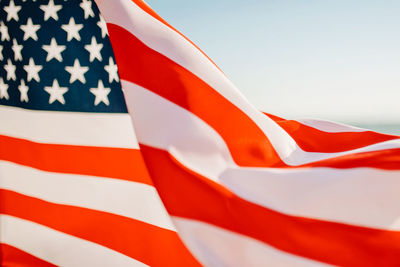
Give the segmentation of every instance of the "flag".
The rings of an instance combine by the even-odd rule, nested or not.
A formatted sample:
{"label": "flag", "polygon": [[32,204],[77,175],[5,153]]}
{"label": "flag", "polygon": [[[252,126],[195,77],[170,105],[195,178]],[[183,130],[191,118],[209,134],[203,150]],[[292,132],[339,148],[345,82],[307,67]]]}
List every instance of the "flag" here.
{"label": "flag", "polygon": [[[0,222],[3,264],[24,260],[26,264],[37,262],[59,265],[93,265],[208,266],[320,266],[324,265],[393,266],[399,265],[400,244],[398,203],[400,199],[400,142],[398,137],[320,120],[287,120],[258,111],[240,93],[218,67],[194,44],[155,13],[141,0],[96,0],[104,20],[99,17],[96,6],[90,1],[56,3],[51,0],[47,3],[3,1],[2,20],[0,27],[4,66],[1,104],[2,132],[0,180],[1,191]],[[23,61],[15,59],[14,40],[22,47]],[[25,98],[19,89],[23,80],[29,89]],[[105,33],[106,21],[114,58]],[[65,52],[60,50],[59,45],[66,45]],[[119,76],[115,74],[117,63]],[[32,55],[23,53],[32,50]],[[22,100],[28,98],[32,104]]]}
{"label": "flag", "polygon": [[399,265],[400,240],[398,207],[400,183],[400,143],[397,137],[318,120],[290,121],[260,112],[249,103],[207,56],[186,38],[151,10],[143,0],[99,1],[98,5],[107,23],[125,97],[146,166],[164,204],[185,244],[202,264],[208,266],[289,266],[321,264],[375,266]]}

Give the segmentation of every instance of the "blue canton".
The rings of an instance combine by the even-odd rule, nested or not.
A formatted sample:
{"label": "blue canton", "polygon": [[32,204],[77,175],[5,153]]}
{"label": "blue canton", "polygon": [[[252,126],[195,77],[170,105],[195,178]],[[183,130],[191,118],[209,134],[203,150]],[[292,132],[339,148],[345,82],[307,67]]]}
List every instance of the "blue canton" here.
{"label": "blue canton", "polygon": [[100,16],[99,11],[95,3],[89,0],[75,1],[51,0],[47,1],[17,0],[0,0],[0,105],[5,105],[37,110],[127,113],[126,107],[120,83],[115,60],[104,19]]}

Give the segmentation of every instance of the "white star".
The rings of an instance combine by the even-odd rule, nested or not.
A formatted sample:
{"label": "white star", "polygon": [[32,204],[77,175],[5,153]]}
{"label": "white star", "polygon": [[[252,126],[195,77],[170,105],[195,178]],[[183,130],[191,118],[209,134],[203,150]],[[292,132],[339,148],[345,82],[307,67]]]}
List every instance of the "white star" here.
{"label": "white star", "polygon": [[2,20],[0,23],[0,25],[1,41],[8,40],[10,40],[10,37],[8,33],[8,28],[4,23]]}
{"label": "white star", "polygon": [[91,44],[87,45],[84,46],[86,50],[90,53],[90,62],[94,61],[95,58],[99,60],[100,61],[102,61],[102,57],[100,52],[103,46],[103,44],[98,44],[95,37],[93,35],[91,42]]}
{"label": "white star", "polygon": [[22,61],[22,56],[21,51],[23,47],[23,45],[19,45],[16,40],[17,39],[13,39],[13,42],[12,49],[14,53],[14,60],[17,61]]}
{"label": "white star", "polygon": [[4,67],[5,71],[6,69],[7,75],[7,80],[13,79],[11,80],[16,80],[16,74],[15,76],[16,66],[13,64],[12,63],[10,59],[9,60],[8,58],[7,63]]}
{"label": "white star", "polygon": [[107,65],[105,65],[104,69],[108,72],[109,76],[109,83],[111,83],[114,79],[117,83],[119,81],[118,70],[117,66],[114,62],[112,57],[109,57],[109,64]]}
{"label": "white star", "polygon": [[9,4],[9,6],[5,6],[4,9],[7,13],[7,21],[11,21],[9,20],[14,19],[16,21],[20,20],[19,19],[18,14],[19,10],[20,12],[21,6],[15,6],[14,2],[15,1],[11,0]]}
{"label": "white star", "polygon": [[29,65],[24,65],[24,67],[23,67],[27,73],[27,80],[28,82],[32,80],[33,79],[37,81],[38,82],[40,82],[40,78],[38,74],[38,73],[43,67],[40,65],[35,65],[33,58],[30,58],[29,63]]}
{"label": "white star", "polygon": [[0,45],[0,60],[3,60],[3,54],[2,53],[3,47],[4,46]]}
{"label": "white star", "polygon": [[83,25],[81,24],[75,24],[75,21],[73,17],[71,17],[69,23],[61,26],[63,30],[67,32],[67,41],[71,41],[74,38],[79,41],[80,41],[81,37],[80,39],[79,31],[83,28]]}
{"label": "white star", "polygon": [[27,102],[29,101],[28,94],[27,94],[29,89],[30,88],[26,85],[24,80],[21,80],[21,84],[18,87],[19,92],[20,90],[20,101],[23,102]]}
{"label": "white star", "polygon": [[49,104],[51,104],[56,101],[60,102],[61,104],[65,104],[65,100],[63,95],[68,91],[68,88],[66,87],[60,87],[57,80],[55,78],[51,87],[45,87],[44,89],[46,92],[50,94],[49,100]]}
{"label": "white star", "polygon": [[70,73],[71,75],[70,79],[70,83],[74,82],[74,81],[78,80],[82,83],[86,83],[86,81],[84,75],[88,70],[89,68],[86,66],[81,66],[78,59],[75,59],[74,64],[73,66],[67,66],[65,67],[66,71]]}
{"label": "white star", "polygon": [[84,0],[80,3],[80,7],[83,9],[84,13],[84,18],[87,19],[89,17],[94,17],[94,15],[91,5],[92,7],[92,2],[88,0]]}
{"label": "white star", "polygon": [[53,0],[49,0],[49,1],[48,5],[40,5],[40,9],[42,9],[44,13],[44,20],[47,21],[50,17],[57,21],[58,20],[58,16],[57,12],[63,7],[60,5],[54,5],[54,1]]}
{"label": "white star", "polygon": [[26,25],[22,25],[20,26],[23,31],[24,31],[24,35],[23,39],[24,41],[30,38],[37,41],[38,39],[37,34],[36,32],[40,29],[40,25],[34,25],[31,18],[28,18],[27,23]]}
{"label": "white star", "polygon": [[63,58],[62,60],[61,52],[65,50],[67,46],[63,45],[57,45],[55,38],[52,38],[50,44],[51,45],[43,45],[42,47],[47,53],[46,61],[49,61],[54,58],[58,60],[60,62],[62,62]]}
{"label": "white star", "polygon": [[109,104],[108,94],[110,93],[111,89],[109,88],[105,88],[102,81],[100,79],[98,82],[98,87],[96,88],[92,88],[91,87],[90,92],[95,95],[95,99],[94,104],[96,106],[102,102],[106,105],[108,106]]}
{"label": "white star", "polygon": [[104,38],[107,34],[108,36],[108,33],[106,23],[103,17],[100,14],[100,19],[97,23],[98,26],[101,30],[102,38]]}
{"label": "white star", "polygon": [[8,92],[7,91],[9,86],[8,85],[4,83],[3,78],[0,77],[0,99],[3,99],[4,98],[8,100],[9,98]]}

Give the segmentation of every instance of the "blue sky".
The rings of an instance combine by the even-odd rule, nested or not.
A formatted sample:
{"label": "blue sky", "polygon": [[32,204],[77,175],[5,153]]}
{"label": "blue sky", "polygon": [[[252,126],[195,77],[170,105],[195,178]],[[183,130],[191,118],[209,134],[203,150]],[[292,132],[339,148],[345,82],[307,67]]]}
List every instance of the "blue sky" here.
{"label": "blue sky", "polygon": [[146,0],[163,17],[197,44],[212,58],[253,104],[264,111],[291,118],[316,117],[353,123],[400,123],[400,0],[338,0],[332,1],[310,0],[206,0],[198,1],[176,0]]}

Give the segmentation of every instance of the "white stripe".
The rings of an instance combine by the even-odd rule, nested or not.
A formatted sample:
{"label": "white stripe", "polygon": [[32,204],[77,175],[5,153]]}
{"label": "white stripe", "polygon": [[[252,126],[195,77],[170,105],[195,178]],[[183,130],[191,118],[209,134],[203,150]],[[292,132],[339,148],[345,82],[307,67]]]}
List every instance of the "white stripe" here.
{"label": "white stripe", "polygon": [[334,122],[326,120],[316,119],[299,119],[298,122],[305,125],[316,129],[322,131],[330,133],[354,132],[364,132],[368,130],[352,126]]}
{"label": "white stripe", "polygon": [[0,240],[1,242],[15,247],[50,263],[60,266],[119,266],[123,267],[128,266],[148,266],[140,262],[115,251],[99,245],[52,229],[29,221],[6,215],[0,215],[0,220],[1,224],[0,231]]}
{"label": "white stripe", "polygon": [[0,106],[0,135],[4,135],[18,138],[27,139],[36,142],[56,144],[109,147],[128,148],[138,148],[138,146],[131,121],[128,114],[103,113],[88,113],[68,112],[46,111],[28,110],[14,107]]}
{"label": "white stripe", "polygon": [[[231,158],[229,150],[221,136],[212,128],[206,123],[189,111],[144,88],[127,81],[121,81],[130,114],[135,114],[132,116],[139,142],[151,146],[166,150],[172,154],[183,164],[201,174],[215,180],[226,168],[237,166]],[[348,151],[337,153],[307,153],[292,155],[292,158],[297,157],[301,157],[295,160],[299,162],[303,161],[310,162],[321,159],[326,159],[356,153],[376,151],[394,148],[400,148],[400,139],[396,139]]]}
{"label": "white stripe", "polygon": [[269,266],[288,266],[292,267],[303,266],[327,266],[325,264],[297,256],[278,250],[259,241],[212,225],[197,221],[190,220],[177,217],[172,218],[185,244],[199,261],[205,266],[223,266],[240,267],[244,266],[248,267]]}
{"label": "white stripe", "polygon": [[399,204],[400,200],[400,171],[388,171],[366,168],[340,169],[321,168],[287,169],[247,168],[237,168],[228,170],[220,176],[219,181],[239,196],[249,201],[287,214],[357,225],[385,229],[394,228],[394,224],[400,216]]}
{"label": "white stripe", "polygon": [[211,178],[216,177],[229,166],[236,166],[224,141],[216,131],[207,124],[192,113],[150,91],[132,83],[122,80],[121,82],[123,86],[129,112],[133,114],[132,119],[135,125],[137,137],[140,143],[159,148],[167,151],[184,164],[197,172]]}
{"label": "white stripe", "polygon": [[0,188],[15,191],[22,194],[42,199],[54,203],[82,207],[111,213],[127,217],[161,227],[167,229],[174,230],[172,223],[154,187],[140,183],[122,180],[99,177],[53,173],[42,171],[27,167],[4,161],[0,161]]}

